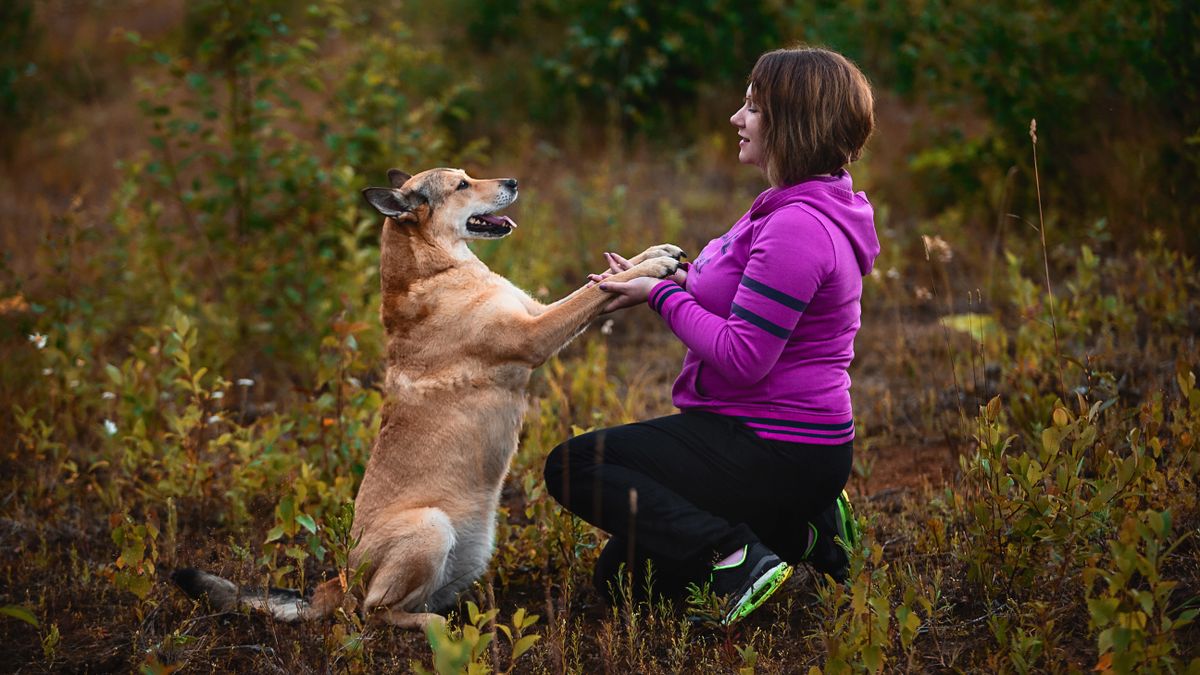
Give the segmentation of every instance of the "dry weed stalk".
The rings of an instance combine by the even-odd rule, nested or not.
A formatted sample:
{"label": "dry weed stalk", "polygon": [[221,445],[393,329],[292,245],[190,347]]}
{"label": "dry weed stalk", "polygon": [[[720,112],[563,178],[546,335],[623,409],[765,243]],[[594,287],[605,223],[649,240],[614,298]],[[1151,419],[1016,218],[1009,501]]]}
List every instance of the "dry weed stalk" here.
{"label": "dry weed stalk", "polygon": [[1037,158],[1037,131],[1036,118],[1031,119],[1029,133],[1032,144],[1034,174],[1039,216],[1039,231],[1043,258],[1045,279],[1050,311],[1051,323],[1054,338],[1056,362],[1059,378],[1059,388],[1065,400],[1066,396],[1065,380],[1062,365],[1062,354],[1057,326],[1054,296],[1050,276],[1048,260],[1048,252],[1045,234],[1045,225],[1040,187],[1040,181]]}

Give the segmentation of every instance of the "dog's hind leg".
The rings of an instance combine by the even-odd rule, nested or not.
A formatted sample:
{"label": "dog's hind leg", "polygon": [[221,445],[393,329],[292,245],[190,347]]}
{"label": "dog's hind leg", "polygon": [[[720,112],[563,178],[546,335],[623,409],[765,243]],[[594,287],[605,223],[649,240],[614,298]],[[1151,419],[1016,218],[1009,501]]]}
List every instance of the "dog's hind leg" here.
{"label": "dog's hind leg", "polygon": [[389,624],[402,628],[408,628],[424,630],[432,623],[445,623],[445,618],[438,614],[426,612],[412,613],[392,608],[377,612],[377,618]]}
{"label": "dog's hind leg", "polygon": [[364,616],[378,609],[385,610],[379,617],[390,623],[415,627],[428,622],[428,618],[413,621],[406,618],[409,610],[423,609],[433,593],[445,584],[450,553],[455,544],[454,528],[448,516],[440,509],[431,507],[404,510],[380,519],[369,533],[364,531],[360,547],[371,560],[373,571],[367,586],[363,608]]}
{"label": "dog's hind leg", "polygon": [[460,518],[456,523],[456,543],[447,565],[447,573],[441,587],[434,591],[427,603],[427,610],[435,612],[443,612],[455,606],[459,595],[474,584],[487,571],[494,549],[496,521],[493,508],[486,514],[476,514],[470,517]]}

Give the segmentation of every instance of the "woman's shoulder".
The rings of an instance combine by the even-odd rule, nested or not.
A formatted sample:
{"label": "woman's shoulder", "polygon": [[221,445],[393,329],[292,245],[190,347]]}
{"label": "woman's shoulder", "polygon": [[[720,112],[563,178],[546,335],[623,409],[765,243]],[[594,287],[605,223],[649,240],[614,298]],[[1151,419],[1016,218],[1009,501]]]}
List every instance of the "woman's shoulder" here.
{"label": "woman's shoulder", "polygon": [[814,208],[801,202],[794,202],[780,207],[753,224],[756,236],[783,237],[791,238],[798,237],[809,237],[823,235],[828,238],[827,224]]}
{"label": "woman's shoulder", "polygon": [[808,207],[799,204],[783,206],[755,226],[752,249],[767,258],[785,261],[791,266],[805,261],[823,268],[832,268],[835,263],[835,245],[826,223]]}

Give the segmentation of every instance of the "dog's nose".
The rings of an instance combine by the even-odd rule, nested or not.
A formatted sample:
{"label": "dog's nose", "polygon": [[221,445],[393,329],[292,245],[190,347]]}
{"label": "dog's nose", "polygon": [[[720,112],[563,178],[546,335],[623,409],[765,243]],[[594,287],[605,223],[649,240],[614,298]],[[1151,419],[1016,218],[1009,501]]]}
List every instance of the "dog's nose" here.
{"label": "dog's nose", "polygon": [[512,178],[503,180],[503,185],[508,188],[515,190],[518,188],[518,181]]}

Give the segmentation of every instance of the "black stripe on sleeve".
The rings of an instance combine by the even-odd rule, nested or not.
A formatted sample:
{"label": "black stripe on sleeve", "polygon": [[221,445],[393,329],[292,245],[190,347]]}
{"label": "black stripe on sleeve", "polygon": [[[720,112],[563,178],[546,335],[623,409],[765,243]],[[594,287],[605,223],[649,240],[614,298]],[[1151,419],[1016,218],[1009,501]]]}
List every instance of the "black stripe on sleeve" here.
{"label": "black stripe on sleeve", "polygon": [[732,303],[732,314],[737,316],[773,335],[782,339],[789,339],[791,331],[768,320],[742,307],[735,303]]}
{"label": "black stripe on sleeve", "polygon": [[741,285],[761,295],[787,307],[803,313],[809,303],[789,295],[751,278],[747,275],[743,275],[741,281]]}
{"label": "black stripe on sleeve", "polygon": [[673,294],[684,292],[682,288],[675,286],[677,287],[670,288],[660,293],[653,303],[655,310],[661,312],[664,303],[667,297]]}

